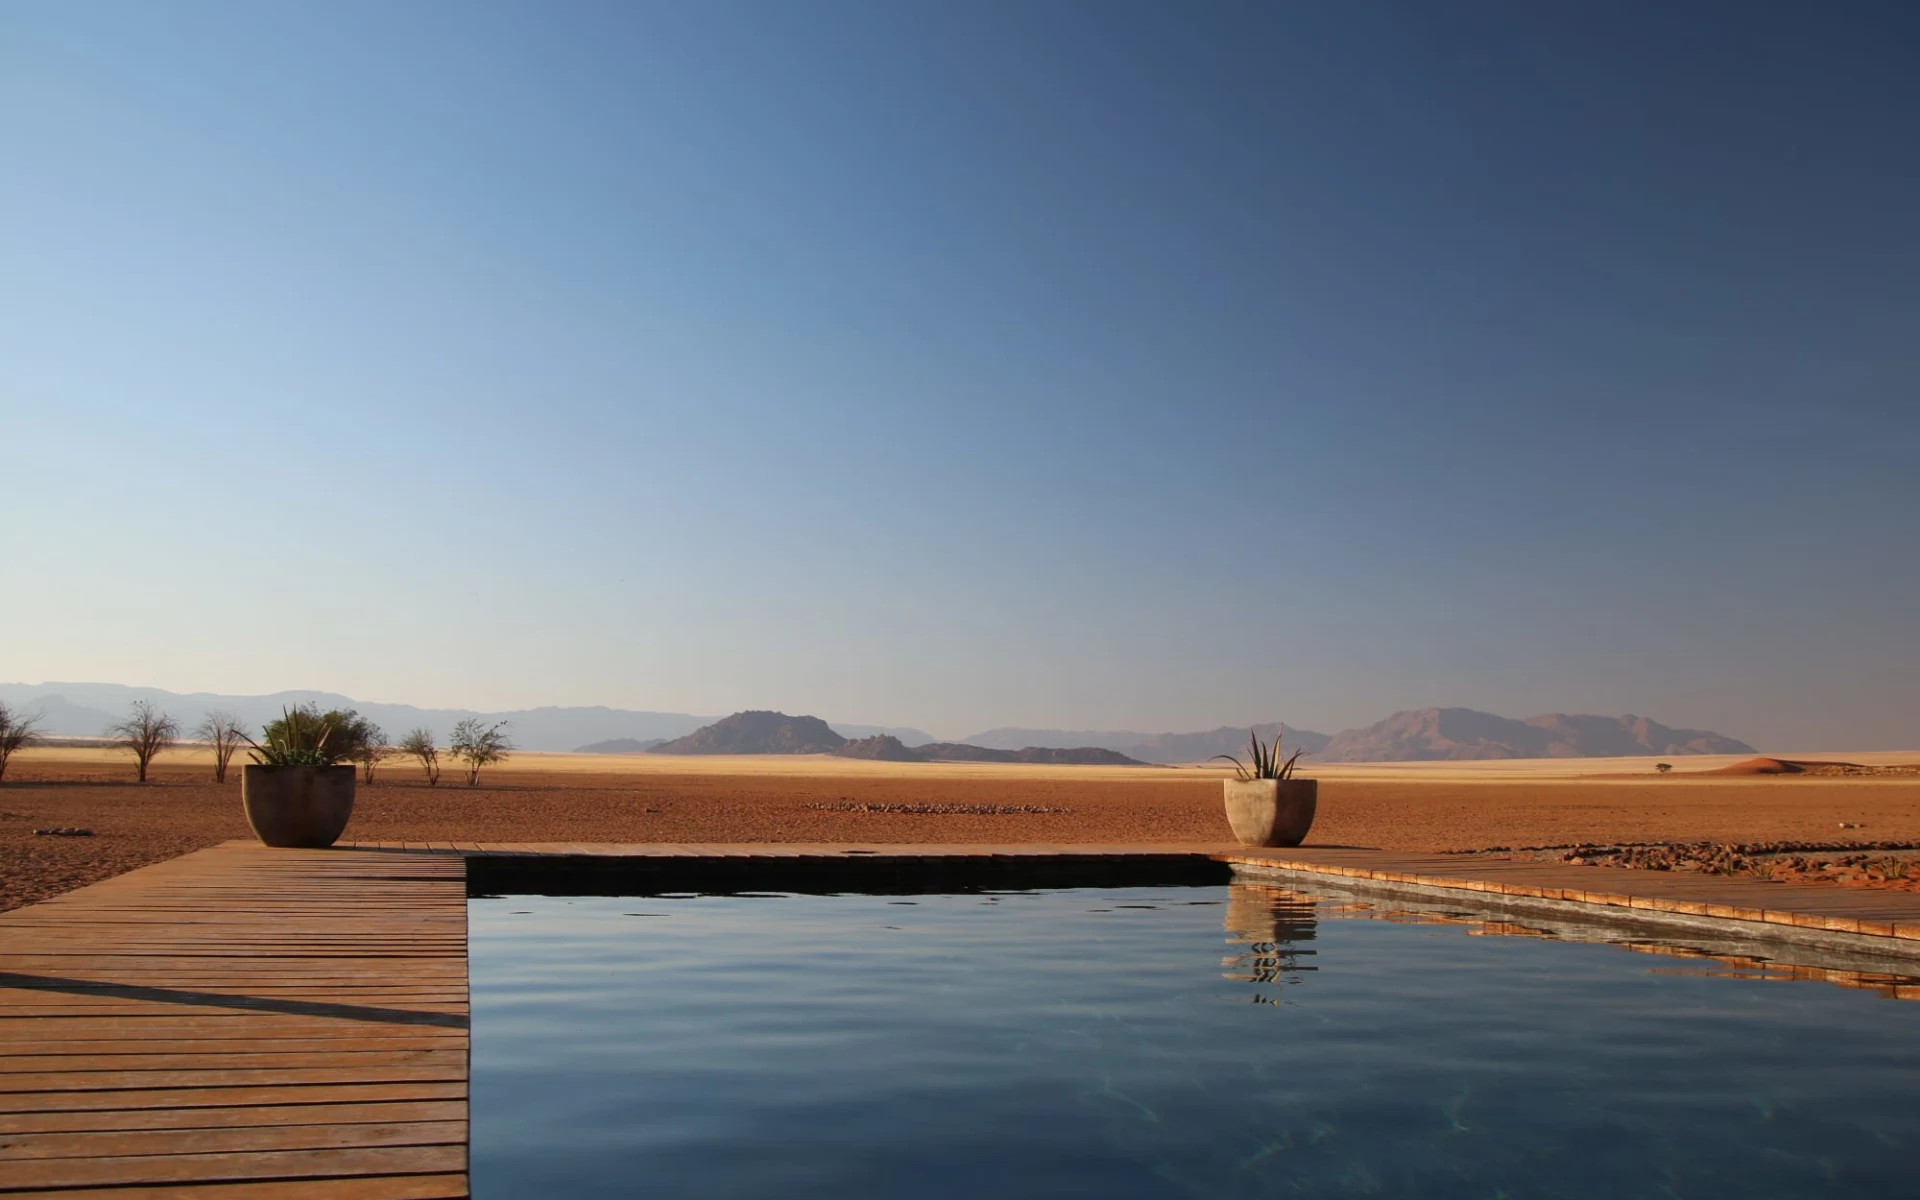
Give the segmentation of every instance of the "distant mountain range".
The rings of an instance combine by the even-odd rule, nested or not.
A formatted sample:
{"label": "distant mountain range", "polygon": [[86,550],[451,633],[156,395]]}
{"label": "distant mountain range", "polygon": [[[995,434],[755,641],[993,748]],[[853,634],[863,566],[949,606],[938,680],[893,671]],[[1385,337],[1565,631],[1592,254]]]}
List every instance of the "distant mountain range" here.
{"label": "distant mountain range", "polygon": [[652,754],[670,755],[832,754],[844,757],[885,761],[942,761],[1128,765],[1146,765],[1108,749],[1083,747],[1029,747],[1006,749],[956,743],[929,743],[910,747],[893,735],[882,734],[852,739],[843,737],[816,716],[795,716],[769,711],[747,711],[731,715],[690,735],[653,748]]}
{"label": "distant mountain range", "polygon": [[908,748],[896,738],[882,735],[848,741],[835,753],[842,757],[887,761],[916,762],[976,762],[1138,766],[1147,765],[1110,750],[1091,748],[1026,747],[1016,750],[983,747],[959,743],[936,743]]}
{"label": "distant mountain range", "polygon": [[923,761],[1023,763],[1066,765],[1144,766],[1148,764],[1110,749],[1095,747],[1051,747],[1029,746],[1014,750],[984,747],[963,743],[937,743],[909,748],[908,752]]}
{"label": "distant mountain range", "polygon": [[1752,754],[1754,747],[1711,731],[1672,728],[1643,717],[1552,714],[1517,720],[1464,708],[1428,708],[1398,713],[1367,728],[1345,731],[1331,739],[1317,760],[1328,762],[1369,762],[1642,756],[1679,756],[1695,754]]}
{"label": "distant mountain range", "polygon": [[[1042,757],[1043,752],[1066,751],[1087,762],[1193,763],[1245,750],[1249,729],[1233,725],[1193,733],[996,728],[953,742],[940,742],[919,729],[840,723],[762,713],[785,721],[817,723],[763,736],[751,722],[702,716],[598,707],[551,707],[495,712],[364,702],[330,692],[292,691],[260,696],[174,693],[158,689],[94,683],[0,684],[0,699],[19,712],[39,712],[43,733],[97,737],[137,699],[150,700],[192,730],[210,710],[229,710],[255,728],[280,715],[282,708],[310,702],[325,708],[354,708],[396,738],[419,726],[445,740],[458,720],[506,720],[515,744],[525,750],[607,753],[835,753],[867,757],[938,750],[938,757],[983,761],[989,751],[1012,756],[991,761],[1067,761]],[[1252,726],[1265,739],[1281,732],[1285,746],[1305,748],[1312,762],[1380,762],[1424,760],[1757,753],[1746,743],[1709,731],[1672,728],[1643,717],[1549,714],[1519,720],[1464,708],[1427,708],[1400,712],[1368,727],[1330,735],[1273,723]],[[775,745],[783,736],[814,749],[707,749],[728,738],[733,746]],[[899,751],[879,741],[868,751],[859,744],[891,737]]]}
{"label": "distant mountain range", "polygon": [[647,753],[666,743],[670,739],[658,738],[648,739],[614,738],[573,748],[573,753],[592,754],[632,754]]}
{"label": "distant mountain range", "polygon": [[[500,711],[422,708],[410,705],[369,702],[321,691],[289,691],[257,696],[203,693],[181,694],[161,689],[97,683],[50,682],[38,684],[0,683],[0,699],[16,711],[42,713],[41,732],[59,735],[99,736],[110,723],[124,719],[128,706],[136,700],[147,699],[176,719],[189,733],[211,710],[231,711],[257,735],[259,727],[280,716],[282,709],[311,701],[324,709],[353,709],[381,726],[391,739],[415,728],[427,728],[444,743],[457,722],[470,718],[506,722],[516,747],[531,751],[565,751],[610,739],[661,740],[680,738],[716,720],[713,716],[618,709],[600,706],[553,707]],[[837,727],[850,736],[889,734],[915,744],[933,741],[933,736],[915,728],[845,723]]]}
{"label": "distant mountain range", "polygon": [[[1748,744],[1710,731],[1672,728],[1638,715],[1611,716],[1550,714],[1519,720],[1464,708],[1429,708],[1403,711],[1365,728],[1347,730],[1333,736],[1276,724],[1252,726],[1265,739],[1282,730],[1284,745],[1306,749],[1312,762],[1341,763],[1448,760],[1756,753]],[[996,728],[966,739],[987,746],[1068,744],[1104,747],[1149,763],[1203,762],[1218,754],[1240,755],[1247,748],[1248,728],[1225,727],[1203,733],[1150,735],[1138,733]]]}
{"label": "distant mountain range", "polygon": [[1268,742],[1279,732],[1287,748],[1305,748],[1310,755],[1318,755],[1331,740],[1329,735],[1275,723],[1246,726],[1226,726],[1203,732],[1150,734],[1130,731],[1077,731],[1015,728],[996,728],[964,738],[965,743],[1002,750],[1023,747],[1095,747],[1108,749],[1142,762],[1167,764],[1203,762],[1221,754],[1242,755],[1248,747],[1250,733],[1255,732]]}

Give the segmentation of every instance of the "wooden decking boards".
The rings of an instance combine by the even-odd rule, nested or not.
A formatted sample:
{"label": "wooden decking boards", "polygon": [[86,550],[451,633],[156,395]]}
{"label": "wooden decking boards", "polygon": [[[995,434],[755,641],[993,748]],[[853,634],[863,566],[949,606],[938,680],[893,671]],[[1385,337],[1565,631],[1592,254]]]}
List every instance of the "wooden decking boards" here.
{"label": "wooden decking boards", "polygon": [[464,866],[459,856],[368,851],[278,851],[234,842],[118,877],[0,917],[0,1194],[56,1194],[63,1197],[363,1200],[425,1200],[466,1196],[468,1013]]}
{"label": "wooden decking boards", "polygon": [[870,861],[949,868],[967,863],[1213,860],[1341,880],[1363,880],[1577,905],[1724,919],[1792,938],[1813,930],[1879,939],[1904,956],[1920,953],[1920,894],[1761,883],[1695,875],[1351,849],[1254,850],[1201,845],[628,845],[438,842],[344,844],[330,851],[279,851],[237,841],[144,869],[0,916],[0,1197],[53,1194],[70,1200],[205,1197],[211,1200],[427,1200],[467,1196],[468,1104],[467,859],[492,857],[779,864]]}
{"label": "wooden decking boards", "polygon": [[1682,872],[1664,872],[1370,850],[1302,847],[1295,849],[1236,849],[1220,855],[1225,861],[1342,879],[1404,884],[1524,899],[1552,901],[1691,917],[1701,917],[1894,940],[1899,953],[1910,954],[1920,947],[1920,893],[1789,884]]}

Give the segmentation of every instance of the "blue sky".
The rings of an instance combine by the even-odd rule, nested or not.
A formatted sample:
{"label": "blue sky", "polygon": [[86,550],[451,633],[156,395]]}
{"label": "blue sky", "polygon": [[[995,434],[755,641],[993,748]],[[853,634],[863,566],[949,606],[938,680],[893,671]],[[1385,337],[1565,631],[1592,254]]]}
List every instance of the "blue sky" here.
{"label": "blue sky", "polygon": [[228,691],[326,688],[369,699],[491,708],[573,702],[703,712],[766,706],[961,734],[995,724],[1176,729],[1272,719],[1331,730],[1434,702],[1504,711],[1632,711],[1783,747],[1920,746],[1920,224],[1920,13],[1906,5],[1500,4],[12,4],[0,22],[0,452],[8,501],[0,675]]}

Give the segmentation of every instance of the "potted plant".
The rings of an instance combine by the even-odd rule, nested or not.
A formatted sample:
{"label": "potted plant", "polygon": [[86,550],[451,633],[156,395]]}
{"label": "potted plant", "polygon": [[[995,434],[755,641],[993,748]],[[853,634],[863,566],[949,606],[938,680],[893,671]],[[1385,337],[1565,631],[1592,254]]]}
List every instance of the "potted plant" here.
{"label": "potted plant", "polygon": [[1255,732],[1250,732],[1250,762],[1244,764],[1232,755],[1215,755],[1234,763],[1236,778],[1224,781],[1226,815],[1236,840],[1243,845],[1273,847],[1299,846],[1314,821],[1317,803],[1317,780],[1293,778],[1296,765],[1304,750],[1299,750],[1282,760],[1281,733],[1277,729],[1271,745],[1263,745]]}
{"label": "potted plant", "polygon": [[250,825],[263,845],[285,848],[327,848],[342,834],[353,809],[356,771],[350,763],[335,765],[351,751],[350,740],[310,706],[283,711],[283,717],[265,728],[265,745],[250,739],[252,762],[243,771],[243,805]]}

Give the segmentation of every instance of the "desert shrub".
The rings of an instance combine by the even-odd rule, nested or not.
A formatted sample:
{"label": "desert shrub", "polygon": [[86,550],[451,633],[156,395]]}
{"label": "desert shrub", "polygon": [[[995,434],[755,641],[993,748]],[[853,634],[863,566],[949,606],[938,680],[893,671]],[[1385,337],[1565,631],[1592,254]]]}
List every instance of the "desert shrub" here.
{"label": "desert shrub", "polygon": [[316,704],[309,704],[283,710],[283,716],[265,725],[263,740],[255,746],[270,747],[277,745],[297,751],[303,756],[301,760],[324,764],[358,760],[366,747],[375,740],[385,741],[377,725],[350,709],[321,712]]}
{"label": "desert shrub", "polygon": [[420,761],[430,786],[436,786],[441,773],[439,758],[439,750],[434,734],[425,728],[416,728],[403,737],[397,748],[402,753],[416,758]]}
{"label": "desert shrub", "polygon": [[450,745],[451,752],[466,766],[468,786],[476,786],[481,767],[507,758],[512,745],[505,732],[506,722],[497,722],[489,726],[477,718],[469,718],[455,726]]}
{"label": "desert shrub", "polygon": [[376,766],[393,754],[395,748],[389,744],[386,734],[377,724],[367,721],[358,744],[351,757],[362,767],[362,781],[369,785],[373,782]]}

